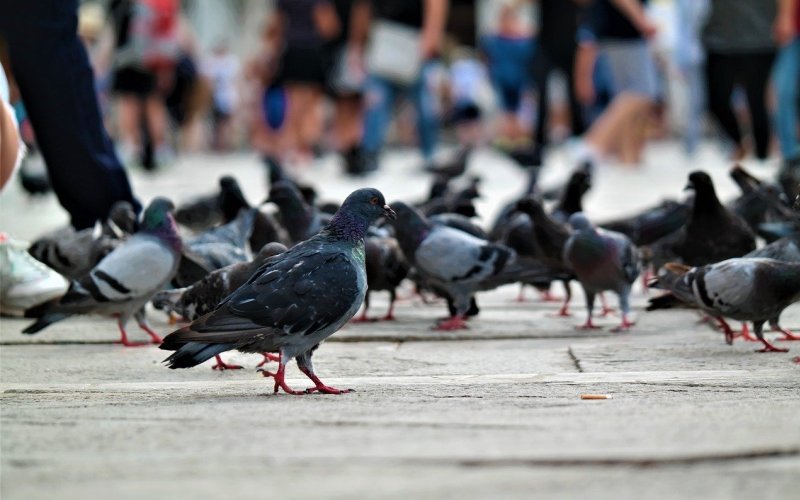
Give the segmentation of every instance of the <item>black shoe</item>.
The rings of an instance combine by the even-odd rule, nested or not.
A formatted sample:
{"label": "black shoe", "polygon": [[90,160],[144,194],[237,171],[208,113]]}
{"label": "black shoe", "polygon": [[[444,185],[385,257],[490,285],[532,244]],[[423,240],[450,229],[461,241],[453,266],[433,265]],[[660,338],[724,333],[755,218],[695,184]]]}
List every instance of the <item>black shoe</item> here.
{"label": "black shoe", "polygon": [[378,154],[373,152],[368,152],[358,147],[354,147],[345,154],[345,170],[348,175],[357,176],[362,176],[375,171],[378,169]]}
{"label": "black shoe", "polygon": [[538,145],[531,148],[525,148],[512,150],[507,153],[510,158],[524,168],[540,167],[542,164],[543,149]]}

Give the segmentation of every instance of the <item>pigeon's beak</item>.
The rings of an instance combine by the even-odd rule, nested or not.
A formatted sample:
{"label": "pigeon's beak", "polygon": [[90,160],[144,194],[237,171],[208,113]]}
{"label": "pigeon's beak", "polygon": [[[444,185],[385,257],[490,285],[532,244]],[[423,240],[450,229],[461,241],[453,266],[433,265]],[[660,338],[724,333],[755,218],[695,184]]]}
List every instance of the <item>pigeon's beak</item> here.
{"label": "pigeon's beak", "polygon": [[388,205],[384,205],[383,208],[383,215],[389,219],[394,220],[395,220],[397,216],[394,210]]}
{"label": "pigeon's beak", "polygon": [[684,191],[693,190],[694,190],[694,186],[693,183],[689,182],[684,188]]}

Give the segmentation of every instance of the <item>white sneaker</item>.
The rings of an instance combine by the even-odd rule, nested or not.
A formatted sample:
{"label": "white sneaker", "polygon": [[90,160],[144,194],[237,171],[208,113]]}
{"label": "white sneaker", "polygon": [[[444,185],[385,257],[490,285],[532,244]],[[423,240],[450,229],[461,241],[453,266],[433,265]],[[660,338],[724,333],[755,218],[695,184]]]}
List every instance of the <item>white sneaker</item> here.
{"label": "white sneaker", "polygon": [[27,251],[27,243],[13,240],[4,234],[0,233],[0,312],[7,315],[22,316],[27,309],[64,295],[68,288],[67,280],[49,267],[35,259]]}

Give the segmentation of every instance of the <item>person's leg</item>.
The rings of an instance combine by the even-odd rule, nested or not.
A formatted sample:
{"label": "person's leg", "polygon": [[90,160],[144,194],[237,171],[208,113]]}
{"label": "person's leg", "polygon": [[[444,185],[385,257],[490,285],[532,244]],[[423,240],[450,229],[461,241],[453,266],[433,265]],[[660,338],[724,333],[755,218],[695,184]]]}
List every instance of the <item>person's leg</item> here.
{"label": "person's leg", "polygon": [[433,62],[425,64],[420,73],[420,77],[410,90],[417,115],[417,129],[421,151],[426,161],[432,160],[438,140],[439,114],[438,96],[432,80],[435,72],[439,69],[439,63]]}
{"label": "person's leg", "polygon": [[549,56],[545,49],[540,46],[537,49],[533,64],[533,80],[538,98],[537,116],[535,128],[534,141],[535,145],[539,148],[545,148],[547,141],[547,123],[549,112],[548,80],[552,67]]}
{"label": "person's leg", "polygon": [[705,89],[703,83],[703,69],[702,64],[692,64],[687,67],[686,77],[686,81],[688,93],[688,102],[687,123],[684,132],[684,145],[687,153],[693,154],[701,138],[703,117],[705,110]]}
{"label": "person's leg", "polygon": [[573,136],[582,136],[586,130],[586,124],[584,118],[584,109],[577,97],[574,81],[575,57],[575,49],[561,57],[559,62],[557,63],[564,73],[568,87],[568,101],[570,113],[571,132]]}
{"label": "person's leg", "polygon": [[154,148],[157,150],[164,147],[166,139],[167,123],[167,112],[163,98],[159,94],[154,94],[147,97],[145,101],[145,116],[148,128]]}
{"label": "person's leg", "polygon": [[92,227],[96,220],[105,218],[114,202],[122,199],[133,203],[138,211],[141,207],[133,197],[126,173],[116,155],[111,141],[103,127],[95,92],[93,73],[83,45],[77,37],[77,0],[9,0],[4,7],[0,22],[0,29],[7,37],[13,70],[24,102],[37,137],[37,141],[46,162],[52,184],[61,204],[70,213],[72,225],[79,229]]}
{"label": "person's leg", "polygon": [[751,120],[751,125],[755,148],[755,153],[758,159],[766,159],[769,153],[770,131],[770,121],[766,106],[766,88],[776,53],[770,51],[757,53],[747,54],[742,57],[742,80],[747,97]]}
{"label": "person's leg", "polygon": [[800,140],[798,136],[798,111],[800,107],[800,93],[798,89],[800,85],[800,36],[797,36],[792,42],[781,49],[773,72],[773,80],[777,99],[776,122],[777,133],[780,143],[783,160],[800,159]]}
{"label": "person's leg", "polygon": [[356,146],[359,142],[361,138],[361,129],[363,118],[361,100],[361,96],[338,96],[335,101],[335,113],[333,127],[333,141],[338,151],[347,151]]}
{"label": "person's leg", "polygon": [[384,143],[387,130],[390,123],[396,90],[395,86],[390,82],[377,76],[371,75],[368,79],[365,91],[365,100],[364,131],[362,143],[365,154],[374,155],[379,153]]}
{"label": "person's leg", "polygon": [[322,88],[317,86],[307,85],[304,90],[304,101],[299,130],[300,144],[304,152],[310,152],[320,143],[323,129]]}
{"label": "person's leg", "polygon": [[737,147],[737,157],[743,152],[741,132],[730,102],[735,80],[735,61],[728,55],[709,52],[707,57],[706,68],[706,85],[709,110],[716,120],[724,133]]}
{"label": "person's leg", "polygon": [[141,147],[142,143],[140,135],[141,100],[137,95],[127,94],[120,94],[117,98],[117,114],[118,140],[124,153],[134,155]]}

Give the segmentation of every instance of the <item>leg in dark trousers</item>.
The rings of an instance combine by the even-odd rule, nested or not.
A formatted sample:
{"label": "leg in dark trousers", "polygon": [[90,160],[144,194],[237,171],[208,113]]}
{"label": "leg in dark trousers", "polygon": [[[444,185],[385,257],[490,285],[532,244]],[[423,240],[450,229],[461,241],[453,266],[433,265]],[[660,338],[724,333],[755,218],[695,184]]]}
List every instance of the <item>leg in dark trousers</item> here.
{"label": "leg in dark trousers", "polygon": [[567,51],[557,57],[555,61],[556,66],[564,73],[568,92],[568,101],[570,112],[571,134],[574,136],[582,136],[586,130],[586,126],[583,114],[584,110],[583,106],[579,101],[576,94],[574,74],[575,64],[575,53],[577,49]]}
{"label": "leg in dark trousers", "polygon": [[709,109],[727,137],[735,143],[738,147],[742,148],[742,139],[740,129],[731,105],[731,95],[736,81],[737,65],[736,57],[728,54],[709,52],[707,56],[706,73],[706,83]]}
{"label": "leg in dark trousers", "polygon": [[770,75],[775,56],[774,51],[742,54],[739,65],[741,78],[747,97],[756,156],[760,159],[765,159],[768,155],[770,136],[770,121],[766,106],[766,88]]}
{"label": "leg in dark trousers", "polygon": [[546,146],[548,135],[548,117],[549,113],[548,96],[548,88],[547,84],[550,73],[553,68],[548,51],[539,45],[534,56],[533,67],[533,79],[538,97],[537,122],[535,128],[534,139],[536,147],[541,149]]}
{"label": "leg in dark trousers", "polygon": [[103,126],[94,88],[93,73],[84,48],[77,36],[77,0],[5,0],[0,13],[0,33],[7,39],[12,69],[37,138],[37,142],[46,162],[52,184],[61,204],[70,213],[72,225],[77,229],[89,228],[99,219],[105,219],[114,201],[125,200],[133,203],[138,211],[140,207],[133,197],[126,173],[116,155],[112,143]]}

